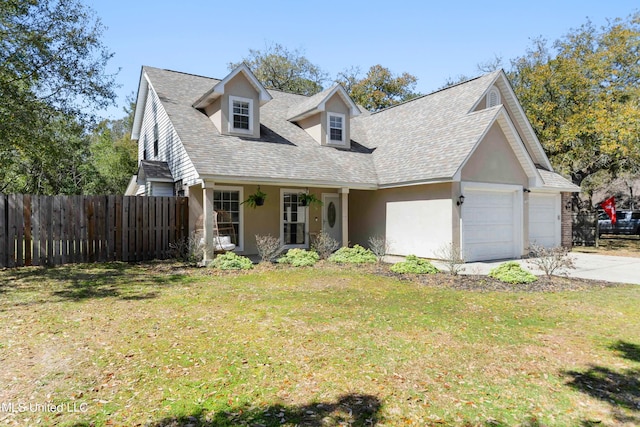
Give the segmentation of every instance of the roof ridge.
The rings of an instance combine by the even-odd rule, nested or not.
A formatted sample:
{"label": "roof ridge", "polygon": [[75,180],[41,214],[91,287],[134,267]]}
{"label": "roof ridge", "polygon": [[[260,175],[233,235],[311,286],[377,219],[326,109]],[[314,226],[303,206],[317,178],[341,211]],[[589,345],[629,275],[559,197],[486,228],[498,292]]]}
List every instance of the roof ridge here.
{"label": "roof ridge", "polygon": [[184,75],[203,78],[212,80],[216,80],[220,81],[223,79],[220,79],[213,77],[206,76],[198,74],[191,73],[180,71],[165,68],[161,68],[157,67],[144,65],[143,68],[150,68],[162,71],[170,72]]}
{"label": "roof ridge", "polygon": [[455,84],[438,89],[426,94],[423,94],[390,106],[378,111],[373,112],[372,115],[374,115],[388,110],[417,100],[431,96],[436,94],[471,82],[490,75],[502,70],[501,69],[488,73],[484,74],[456,83]]}

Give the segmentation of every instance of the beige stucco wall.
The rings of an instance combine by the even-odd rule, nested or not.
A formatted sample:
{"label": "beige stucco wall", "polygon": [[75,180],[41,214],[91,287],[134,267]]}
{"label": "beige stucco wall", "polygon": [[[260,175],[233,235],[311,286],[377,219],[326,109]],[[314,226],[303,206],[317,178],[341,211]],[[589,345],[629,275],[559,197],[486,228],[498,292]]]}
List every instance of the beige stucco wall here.
{"label": "beige stucco wall", "polygon": [[205,113],[210,119],[213,123],[217,130],[222,133],[222,113],[221,108],[222,98],[218,98],[204,109]]}
{"label": "beige stucco wall", "polygon": [[203,228],[203,196],[201,184],[197,184],[188,188],[185,194],[189,199],[189,233],[196,231],[201,231]]}
{"label": "beige stucco wall", "polygon": [[[437,206],[443,206],[452,199],[453,183],[442,183],[438,184],[429,184],[371,191],[363,190],[351,190],[349,194],[349,234],[350,244],[358,244],[369,247],[368,239],[373,236],[386,236],[387,212],[388,204],[396,202],[435,201],[441,201]],[[454,226],[455,215],[451,212],[456,210],[454,205],[454,209],[448,209],[444,214],[449,220],[445,224],[437,223],[433,227],[447,227],[451,232],[453,239],[457,235],[459,240],[459,234]],[[416,234],[415,239],[429,239],[428,230]],[[443,212],[437,212],[438,216],[442,216]]]}
{"label": "beige stucco wall", "polygon": [[[494,123],[462,170],[461,181],[520,185],[524,188],[528,187],[528,178],[507,140],[499,124]],[[529,195],[525,192],[523,196],[522,220],[523,228],[523,247],[529,247],[529,214],[528,203]]]}
{"label": "beige stucco wall", "polygon": [[515,155],[498,123],[494,123],[462,170],[461,177],[461,181],[479,182],[522,185],[526,187],[528,184],[528,178]]}
{"label": "beige stucco wall", "polygon": [[[280,194],[282,188],[304,192],[307,188],[291,186],[286,187],[261,185],[260,190],[267,194],[264,205],[252,208],[245,204],[241,209],[241,214],[243,218],[243,254],[257,254],[255,235],[264,235],[268,234],[279,238],[281,225],[280,218]],[[189,188],[190,220],[191,231],[202,231],[204,225],[203,210],[203,199],[201,186],[197,185]],[[322,228],[322,207],[315,204],[307,208],[309,212],[308,232],[313,235],[319,233]],[[215,184],[212,188],[219,187],[242,187],[244,200],[257,191],[257,185],[245,185],[229,184],[220,182]],[[317,188],[309,188],[309,193],[313,194],[320,200],[322,193],[337,193],[337,189]]]}
{"label": "beige stucco wall", "polygon": [[318,113],[310,117],[303,119],[298,122],[298,125],[308,133],[318,144],[322,144],[323,127],[321,122],[322,114]]}

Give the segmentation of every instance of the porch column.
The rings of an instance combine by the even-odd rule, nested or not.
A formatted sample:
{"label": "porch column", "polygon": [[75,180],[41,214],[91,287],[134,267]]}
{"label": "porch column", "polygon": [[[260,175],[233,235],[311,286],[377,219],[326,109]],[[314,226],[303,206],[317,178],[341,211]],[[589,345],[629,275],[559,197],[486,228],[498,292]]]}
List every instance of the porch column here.
{"label": "porch column", "polygon": [[204,226],[203,235],[205,246],[204,261],[205,263],[213,259],[214,251],[213,239],[214,235],[214,183],[204,182],[202,183],[203,191],[203,213],[204,219],[203,224]]}
{"label": "porch column", "polygon": [[349,217],[348,212],[348,200],[349,188],[342,188],[338,191],[341,195],[341,208],[342,216],[341,220],[342,228],[342,246],[348,246],[349,242],[348,221]]}

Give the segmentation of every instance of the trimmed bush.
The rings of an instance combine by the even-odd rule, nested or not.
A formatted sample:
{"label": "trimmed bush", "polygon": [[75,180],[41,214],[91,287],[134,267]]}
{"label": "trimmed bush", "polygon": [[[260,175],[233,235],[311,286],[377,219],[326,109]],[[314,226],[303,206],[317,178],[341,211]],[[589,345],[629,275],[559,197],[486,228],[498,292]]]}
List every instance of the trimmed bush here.
{"label": "trimmed bush", "polygon": [[175,258],[182,261],[188,265],[192,266],[196,266],[200,264],[204,258],[206,247],[203,242],[201,236],[194,232],[193,232],[187,237],[185,237],[175,242],[169,244],[170,249],[172,249]]}
{"label": "trimmed bush", "polygon": [[438,270],[432,263],[427,260],[421,259],[414,255],[408,255],[405,260],[405,261],[394,264],[390,267],[390,270],[396,273],[403,273],[426,274],[434,274],[438,272]]}
{"label": "trimmed bush", "polygon": [[489,272],[489,277],[491,277],[506,283],[515,284],[524,284],[533,282],[537,280],[537,277],[531,273],[525,270],[516,262],[510,261],[500,265]]}
{"label": "trimmed bush", "polygon": [[215,258],[211,264],[212,268],[217,268],[223,270],[245,270],[253,268],[253,265],[250,259],[246,257],[240,256],[233,252],[226,252],[226,253],[219,255]]}
{"label": "trimmed bush", "polygon": [[334,251],[340,247],[340,243],[324,232],[320,232],[315,238],[311,246],[314,251],[317,252],[321,259],[327,259]]}
{"label": "trimmed bush", "polygon": [[268,235],[255,235],[256,240],[256,244],[257,250],[262,262],[269,262],[273,260],[281,250],[281,247],[279,238]]}
{"label": "trimmed bush", "polygon": [[290,249],[285,255],[278,259],[278,263],[289,264],[295,267],[312,266],[319,260],[319,255],[314,251],[309,251],[302,249],[296,248],[294,249]]}
{"label": "trimmed bush", "polygon": [[368,263],[373,263],[377,262],[377,257],[372,251],[356,244],[352,248],[342,247],[328,258],[329,261],[337,263],[351,263],[355,264]]}
{"label": "trimmed bush", "polygon": [[390,242],[387,241],[385,236],[379,235],[377,236],[371,236],[368,240],[369,244],[369,248],[376,256],[380,263],[389,250]]}

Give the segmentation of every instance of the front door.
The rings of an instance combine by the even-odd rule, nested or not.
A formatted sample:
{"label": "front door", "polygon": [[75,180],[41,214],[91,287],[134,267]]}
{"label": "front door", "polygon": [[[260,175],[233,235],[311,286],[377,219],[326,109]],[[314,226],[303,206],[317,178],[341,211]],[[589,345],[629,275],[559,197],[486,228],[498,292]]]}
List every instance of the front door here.
{"label": "front door", "polygon": [[338,242],[342,244],[342,230],[341,221],[340,198],[340,194],[330,193],[322,194],[323,209],[322,222],[322,231],[327,234]]}

